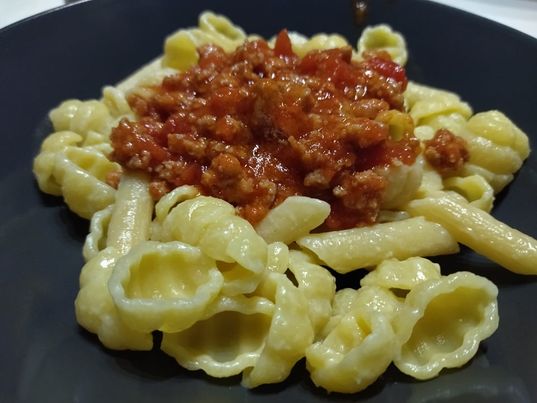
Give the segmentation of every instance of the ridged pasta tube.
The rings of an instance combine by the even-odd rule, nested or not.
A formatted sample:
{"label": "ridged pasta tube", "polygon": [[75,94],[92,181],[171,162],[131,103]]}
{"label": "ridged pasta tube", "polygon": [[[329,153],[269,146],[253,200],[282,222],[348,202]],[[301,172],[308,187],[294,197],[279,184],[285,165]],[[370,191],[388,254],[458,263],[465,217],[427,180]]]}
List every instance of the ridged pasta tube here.
{"label": "ridged pasta tube", "polygon": [[140,175],[134,175],[125,173],[120,183],[107,231],[106,243],[107,247],[99,252],[85,264],[81,271],[80,278],[80,289],[75,301],[75,310],[77,322],[90,332],[95,333],[106,347],[116,349],[150,350],[153,346],[151,333],[137,331],[129,327],[120,316],[108,289],[108,282],[118,259],[135,245],[146,240],[149,235],[149,228],[153,207],[152,201],[149,194],[147,177]]}
{"label": "ridged pasta tube", "polygon": [[289,244],[303,236],[307,235],[310,231],[321,225],[330,213],[330,205],[322,200],[301,196],[292,196],[285,199],[281,204],[270,210],[266,216],[257,224],[256,231],[267,243],[278,241]]}
{"label": "ridged pasta tube", "polygon": [[311,251],[330,267],[340,273],[346,273],[353,270],[376,265],[386,259],[392,258],[403,259],[415,256],[430,256],[454,253],[458,252],[458,245],[454,238],[440,225],[422,218],[416,217],[396,222],[376,224],[368,227],[308,235],[296,241],[302,247]]}
{"label": "ridged pasta tube", "polygon": [[423,216],[427,219],[438,223],[450,233],[456,240],[511,271],[521,274],[537,274],[537,240],[497,220],[486,212],[470,204],[462,197],[450,192],[436,192],[425,198],[411,201],[405,209],[413,216]]}
{"label": "ridged pasta tube", "polygon": [[481,341],[490,336],[496,329],[498,325],[497,295],[498,291],[495,285],[486,279],[468,272],[458,272],[453,274],[421,283],[410,291],[405,300],[405,309],[398,315],[396,328],[402,336],[403,343],[393,362],[401,371],[418,379],[427,379],[437,376],[442,369],[462,366],[474,356]]}

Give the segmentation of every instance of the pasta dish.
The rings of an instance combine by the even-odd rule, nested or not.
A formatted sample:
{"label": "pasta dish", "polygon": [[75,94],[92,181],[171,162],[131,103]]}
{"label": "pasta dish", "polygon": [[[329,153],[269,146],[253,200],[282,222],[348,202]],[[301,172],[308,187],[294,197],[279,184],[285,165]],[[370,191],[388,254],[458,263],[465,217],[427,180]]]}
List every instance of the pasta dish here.
{"label": "pasta dish", "polygon": [[[45,138],[34,162],[34,173],[41,191],[62,197],[72,212],[92,221],[82,252],[86,262],[80,273],[80,290],[75,302],[76,320],[110,349],[152,350],[155,330],[163,334],[159,348],[188,370],[202,370],[213,378],[242,374],[242,384],[249,388],[284,381],[296,363],[303,359],[314,384],[330,392],[355,393],[374,383],[392,362],[403,373],[421,380],[436,377],[445,368],[461,367],[475,355],[480,342],[492,335],[499,323],[496,285],[466,270],[443,276],[440,266],[426,257],[457,253],[461,243],[513,272],[528,275],[537,274],[537,241],[495,219],[490,213],[495,196],[507,186],[530,153],[528,137],[506,116],[497,110],[476,113],[457,94],[408,81],[404,67],[408,56],[404,38],[385,24],[366,28],[354,48],[338,34],[318,34],[310,38],[284,29],[270,40],[247,34],[223,16],[204,11],[197,27],[179,30],[166,38],[163,55],[116,85],[104,87],[100,100],[67,100],[49,113],[55,131]],[[343,275],[362,268],[365,274],[354,288],[338,288],[333,272]]]}

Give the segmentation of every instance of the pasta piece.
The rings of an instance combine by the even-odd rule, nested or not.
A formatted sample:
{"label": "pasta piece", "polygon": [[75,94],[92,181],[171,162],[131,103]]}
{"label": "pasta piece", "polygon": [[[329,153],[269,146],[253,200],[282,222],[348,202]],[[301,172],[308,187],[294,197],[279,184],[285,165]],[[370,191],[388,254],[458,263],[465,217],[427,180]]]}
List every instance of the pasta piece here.
{"label": "pasta piece", "polygon": [[387,186],[382,198],[381,207],[384,209],[390,209],[399,208],[414,198],[422,182],[423,170],[423,160],[417,159],[415,163],[411,165],[401,164],[394,164],[390,167],[386,167],[378,170],[381,175],[384,174],[387,180]]}
{"label": "pasta piece", "polygon": [[498,291],[495,285],[486,279],[467,272],[459,272],[448,276],[423,282],[411,290],[405,299],[405,307],[396,320],[403,336],[403,345],[394,360],[395,365],[403,372],[418,379],[427,379],[437,376],[442,369],[462,366],[474,356],[481,341],[490,336],[498,327],[497,295]]}
{"label": "pasta piece", "polygon": [[180,242],[158,243],[151,240],[138,245],[117,261],[108,283],[109,290],[123,321],[130,327],[141,332],[150,332],[156,330],[168,332],[179,332],[191,326],[201,318],[209,304],[218,296],[223,284],[223,278],[214,261],[203,254],[199,249]]}
{"label": "pasta piece", "polygon": [[[471,117],[467,114],[447,108],[447,110],[433,113],[429,116],[420,118],[419,122],[420,126],[416,131],[419,138],[425,140],[431,139],[437,129],[444,128],[463,138],[466,142],[471,159],[464,165],[459,175],[463,176],[480,175],[490,184],[496,193],[502,190],[512,179],[515,172],[519,169],[529,153],[529,144],[528,137],[518,127],[499,111],[490,111],[478,113]],[[423,102],[427,103],[430,96],[434,98],[433,94],[425,95],[413,85],[405,95],[408,99],[412,99],[418,106],[420,97],[424,97]],[[439,95],[440,99],[448,99],[450,103],[456,102],[452,95]],[[486,206],[487,202],[483,200],[482,204]],[[413,94],[414,91],[420,95]]]}
{"label": "pasta piece", "polygon": [[515,151],[522,160],[526,159],[530,152],[528,136],[523,132],[508,118],[502,113],[496,110],[479,113],[470,118],[467,125],[468,130],[481,136],[500,146],[505,146]]}
{"label": "pasta piece", "polygon": [[378,224],[368,227],[314,234],[301,238],[297,242],[300,246],[313,252],[326,264],[339,273],[346,273],[353,270],[376,265],[385,260],[391,258],[403,259],[414,256],[431,256],[458,252],[458,245],[451,235],[441,226],[421,218],[412,218],[391,223]]}
{"label": "pasta piece", "polygon": [[117,199],[112,210],[112,215],[108,229],[107,247],[86,263],[82,269],[80,276],[80,290],[75,301],[75,310],[77,322],[90,332],[95,333],[106,347],[115,349],[150,350],[152,346],[152,337],[150,333],[133,330],[124,323],[117,310],[108,289],[108,282],[117,261],[124,253],[137,244],[147,239],[153,204],[149,195],[148,183],[144,176],[125,174],[121,180],[117,194]]}
{"label": "pasta piece", "polygon": [[116,307],[108,290],[107,284],[115,265],[121,254],[118,250],[112,247],[108,247],[100,252],[85,264],[81,271],[80,278],[80,289],[75,301],[75,312],[77,322],[88,331],[96,334],[103,345],[110,349],[121,350],[151,350],[153,345],[153,339],[150,332],[140,332],[128,327],[118,314]]}
{"label": "pasta piece", "polygon": [[234,295],[238,293],[249,293],[255,290],[267,265],[267,245],[247,221],[235,215],[235,211],[232,205],[222,200],[204,196],[200,196],[182,202],[169,213],[162,225],[162,240],[178,240],[198,247],[206,254],[212,258],[221,262],[220,267],[226,279],[223,290]]}
{"label": "pasta piece", "polygon": [[289,262],[289,269],[298,283],[298,288],[304,295],[307,302],[309,318],[313,326],[315,335],[317,335],[325,325],[331,315],[332,307],[332,303],[336,290],[336,286],[335,279],[328,270],[317,264],[314,261],[310,256],[301,251],[294,251],[290,251]]}
{"label": "pasta piece", "polygon": [[62,151],[68,147],[76,145],[82,142],[83,138],[77,133],[70,131],[60,131],[51,134],[43,141],[40,152],[33,161],[33,172],[37,180],[40,190],[46,193],[58,196],[62,195],[61,184],[56,179],[53,174],[57,153]]}
{"label": "pasta piece", "polygon": [[267,254],[267,271],[272,272],[281,273],[285,273],[288,267],[289,259],[289,251],[288,246],[281,242],[274,242],[268,245]]}
{"label": "pasta piece", "polygon": [[364,52],[373,51],[386,51],[391,57],[393,61],[403,66],[406,64],[408,55],[407,54],[406,43],[404,37],[400,34],[392,30],[391,27],[385,24],[380,24],[374,26],[366,27],[363,31],[357,43],[358,54],[363,56]]}
{"label": "pasta piece", "polygon": [[493,206],[494,196],[494,190],[490,184],[486,180],[486,179],[479,175],[472,175],[464,177],[451,177],[444,180],[444,188],[447,190],[453,190],[465,197],[470,203],[472,205],[486,212],[490,212]]}
{"label": "pasta piece", "polygon": [[258,297],[247,298],[241,295],[236,297],[221,296],[210,305],[202,319],[186,330],[176,333],[164,333],[161,344],[161,349],[167,354],[175,358],[180,365],[190,370],[202,370],[211,376],[218,378],[232,376],[240,373],[246,368],[255,365],[264,347],[266,339],[274,312],[274,304],[267,299]]}
{"label": "pasta piece", "polygon": [[487,213],[470,204],[463,198],[455,194],[444,192],[437,192],[423,199],[415,200],[409,203],[406,209],[411,214],[415,216],[423,216],[429,220],[436,222],[448,230],[457,241],[469,247],[513,272],[521,274],[537,274],[537,240],[512,228],[497,220]]}
{"label": "pasta piece", "polygon": [[267,243],[278,241],[289,244],[308,233],[323,223],[330,213],[330,205],[324,201],[307,197],[299,196],[291,196],[286,199],[280,204],[271,210],[256,227],[256,231]]}
{"label": "pasta piece", "polygon": [[345,393],[354,393],[362,390],[371,384],[386,370],[396,353],[398,344],[387,316],[356,307],[341,317],[325,339],[315,343],[306,350],[307,368],[315,385],[322,387],[329,391]]}
{"label": "pasta piece", "polygon": [[176,188],[162,197],[155,205],[155,218],[151,225],[151,239],[156,241],[163,240],[162,225],[171,210],[178,204],[186,200],[191,199],[199,195],[199,190],[193,186],[184,185]]}
{"label": "pasta piece", "polygon": [[61,131],[68,130],[76,132],[85,138],[87,134],[91,131],[102,133],[108,132],[113,121],[107,108],[104,104],[96,100],[83,101],[77,100],[69,100],[64,102],[59,106],[51,111],[49,116],[56,131]]}
{"label": "pasta piece", "polygon": [[[289,37],[291,41],[293,52],[302,59],[308,52],[315,50],[323,50],[349,46],[349,44],[343,36],[336,34],[327,34],[321,33],[308,38],[301,34],[294,32],[289,32]],[[268,43],[273,46],[276,38],[272,38]]]}
{"label": "pasta piece", "polygon": [[134,116],[133,112],[125,96],[125,92],[120,89],[116,87],[110,86],[105,86],[102,92],[103,97],[102,102],[107,108],[112,117],[117,118],[127,116],[132,119]]}
{"label": "pasta piece", "polygon": [[243,374],[242,385],[246,387],[251,388],[264,384],[276,383],[285,380],[293,367],[298,360],[304,357],[306,348],[311,345],[314,335],[314,331],[310,321],[307,302],[305,295],[291,283],[284,274],[270,273],[267,280],[275,283],[276,292],[274,297],[275,308],[270,327],[261,355],[253,367],[245,369]]}
{"label": "pasta piece", "polygon": [[108,173],[117,172],[119,168],[117,164],[110,162],[104,155],[97,151],[73,147],[69,147],[62,152],[56,154],[52,172],[55,181],[60,187],[64,200],[71,210],[83,218],[90,218],[96,212],[105,208],[109,205],[114,202],[116,190],[106,183],[106,177]]}
{"label": "pasta piece", "polygon": [[91,218],[89,234],[86,237],[83,249],[83,255],[86,262],[98,255],[98,253],[105,249],[106,245],[108,228],[114,206],[110,205],[104,209],[95,213]]}
{"label": "pasta piece", "polygon": [[107,239],[107,245],[112,246],[119,250],[124,255],[134,246],[149,238],[149,231],[153,207],[153,202],[148,189],[148,179],[144,174],[124,173],[119,184],[118,190],[115,196],[115,201],[109,225]]}
{"label": "pasta piece", "polygon": [[407,104],[409,108],[409,112],[417,126],[423,124],[426,119],[440,115],[448,115],[453,113],[457,113],[467,119],[472,115],[472,109],[468,104],[462,101],[459,96],[453,93],[417,84],[410,81],[404,95]]}
{"label": "pasta piece", "polygon": [[379,286],[388,289],[409,290],[413,289],[416,285],[428,280],[440,278],[440,266],[427,259],[419,257],[414,257],[401,261],[394,259],[389,259],[384,261],[362,279],[359,284],[363,287],[370,286]]}
{"label": "pasta piece", "polygon": [[246,37],[242,29],[234,25],[225,17],[208,12],[205,12],[200,15],[199,22],[199,28],[183,29],[176,32],[168,37],[165,42],[164,49],[164,56],[162,60],[162,65],[166,67],[171,67],[181,71],[185,70],[197,63],[198,59],[197,47],[206,44],[214,44],[223,48],[225,52],[230,52],[234,50],[243,43]]}

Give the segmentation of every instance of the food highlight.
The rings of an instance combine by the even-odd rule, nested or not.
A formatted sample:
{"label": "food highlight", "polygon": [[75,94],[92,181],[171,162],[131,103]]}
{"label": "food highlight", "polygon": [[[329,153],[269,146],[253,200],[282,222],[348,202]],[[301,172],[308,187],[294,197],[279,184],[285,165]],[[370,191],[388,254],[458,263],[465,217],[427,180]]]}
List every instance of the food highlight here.
{"label": "food highlight", "polygon": [[[80,274],[80,290],[75,302],[77,321],[110,349],[152,350],[154,330],[163,333],[159,348],[188,370],[202,370],[214,378],[242,374],[242,384],[249,388],[284,381],[297,361],[304,359],[313,383],[331,392],[356,393],[376,381],[392,362],[404,373],[421,380],[435,377],[445,368],[461,367],[474,356],[480,343],[498,328],[497,287],[488,280],[465,270],[445,276],[427,256],[457,253],[461,242],[516,273],[536,275],[537,241],[496,220],[489,214],[495,197],[511,180],[529,153],[528,137],[500,111],[476,113],[454,93],[409,82],[403,67],[407,58],[405,39],[386,25],[365,28],[355,49],[340,35],[319,34],[310,38],[284,30],[270,40],[249,36],[223,16],[204,11],[197,27],[179,30],[165,39],[164,54],[114,87],[104,87],[102,100],[67,100],[49,113],[55,131],[45,139],[34,163],[34,173],[41,191],[62,197],[72,211],[92,221],[83,251],[86,262]],[[332,271],[346,273],[363,268],[369,271],[354,288],[338,289]]]}

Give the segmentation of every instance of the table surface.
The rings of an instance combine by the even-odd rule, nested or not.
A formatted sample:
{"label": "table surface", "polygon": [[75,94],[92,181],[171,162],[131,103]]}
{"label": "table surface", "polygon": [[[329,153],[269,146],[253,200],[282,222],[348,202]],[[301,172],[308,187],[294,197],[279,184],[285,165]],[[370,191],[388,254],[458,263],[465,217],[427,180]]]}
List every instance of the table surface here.
{"label": "table surface", "polygon": [[[511,27],[537,38],[537,0],[430,0],[462,9],[463,10],[477,14]],[[0,28],[1,28],[35,14],[63,5],[65,0],[0,0]]]}

